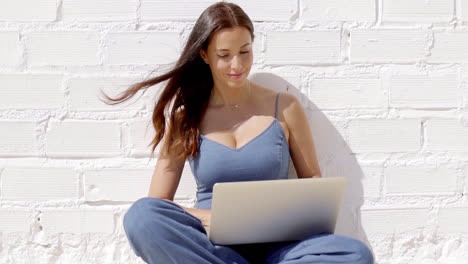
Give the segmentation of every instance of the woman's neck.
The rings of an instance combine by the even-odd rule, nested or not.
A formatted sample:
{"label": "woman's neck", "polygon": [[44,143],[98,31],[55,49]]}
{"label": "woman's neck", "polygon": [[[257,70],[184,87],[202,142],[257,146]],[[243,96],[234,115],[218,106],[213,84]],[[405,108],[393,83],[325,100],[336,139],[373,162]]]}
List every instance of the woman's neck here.
{"label": "woman's neck", "polygon": [[215,107],[239,107],[247,103],[251,95],[251,87],[252,85],[249,80],[245,80],[247,81],[239,87],[218,86],[215,84],[213,88],[212,93],[209,104]]}

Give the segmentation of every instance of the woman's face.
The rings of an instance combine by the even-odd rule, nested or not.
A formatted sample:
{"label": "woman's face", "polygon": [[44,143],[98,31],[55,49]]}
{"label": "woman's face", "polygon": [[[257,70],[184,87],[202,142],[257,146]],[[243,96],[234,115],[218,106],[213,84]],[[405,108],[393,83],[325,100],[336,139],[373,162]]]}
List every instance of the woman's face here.
{"label": "woman's face", "polygon": [[225,28],[215,32],[208,46],[207,50],[201,50],[200,53],[201,57],[208,63],[212,73],[215,84],[218,84],[230,86],[238,86],[244,84],[251,69],[253,61],[253,57],[251,36],[249,30],[244,27],[237,26],[232,28]]}

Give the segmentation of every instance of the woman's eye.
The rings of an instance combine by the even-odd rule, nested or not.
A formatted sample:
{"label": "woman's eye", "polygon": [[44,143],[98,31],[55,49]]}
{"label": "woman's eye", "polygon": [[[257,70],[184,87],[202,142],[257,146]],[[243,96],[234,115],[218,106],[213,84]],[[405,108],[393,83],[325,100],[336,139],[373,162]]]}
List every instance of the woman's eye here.
{"label": "woman's eye", "polygon": [[[228,57],[228,55],[217,55],[218,57],[223,58]],[[250,52],[251,51],[247,51],[245,52],[241,52],[241,54],[245,54]]]}

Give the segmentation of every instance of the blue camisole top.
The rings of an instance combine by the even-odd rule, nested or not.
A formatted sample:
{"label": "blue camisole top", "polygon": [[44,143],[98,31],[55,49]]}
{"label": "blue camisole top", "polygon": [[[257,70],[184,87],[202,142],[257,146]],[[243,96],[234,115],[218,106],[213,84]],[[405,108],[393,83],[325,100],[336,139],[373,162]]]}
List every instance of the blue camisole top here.
{"label": "blue camisole top", "polygon": [[259,180],[288,179],[290,154],[288,144],[283,130],[277,118],[278,99],[279,93],[276,95],[275,108],[275,117],[272,123],[262,132],[240,148],[233,148],[217,142],[202,135],[200,137],[199,154],[194,158],[190,157],[188,160],[197,185],[197,200],[195,208],[204,209],[211,209],[212,193],[214,184],[218,182],[250,181]]}

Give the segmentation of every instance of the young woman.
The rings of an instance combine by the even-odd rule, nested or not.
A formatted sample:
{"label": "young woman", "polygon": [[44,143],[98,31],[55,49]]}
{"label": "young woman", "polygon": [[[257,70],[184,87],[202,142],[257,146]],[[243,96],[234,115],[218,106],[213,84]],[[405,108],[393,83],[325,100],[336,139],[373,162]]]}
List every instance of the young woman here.
{"label": "young woman", "polygon": [[[278,93],[249,81],[248,77],[253,61],[252,47],[254,39],[252,22],[238,5],[219,1],[207,8],[197,20],[180,58],[172,70],[163,75],[134,85],[119,98],[109,100],[120,102],[127,100],[140,90],[163,81],[169,80],[153,112],[153,123],[156,133],[153,143],[153,153],[158,144],[163,143],[150,187],[149,195],[136,201],[124,216],[124,228],[132,249],[147,263],[291,263],[373,263],[373,255],[364,243],[353,238],[334,234],[322,234],[300,241],[223,246],[210,243],[206,231],[210,226],[212,189],[215,182],[282,179],[287,179],[290,156],[299,178],[321,177],[312,137],[303,108],[295,97],[286,93]],[[197,202],[195,208],[187,208],[172,202],[178,185],[185,160],[188,160],[197,183]]]}

